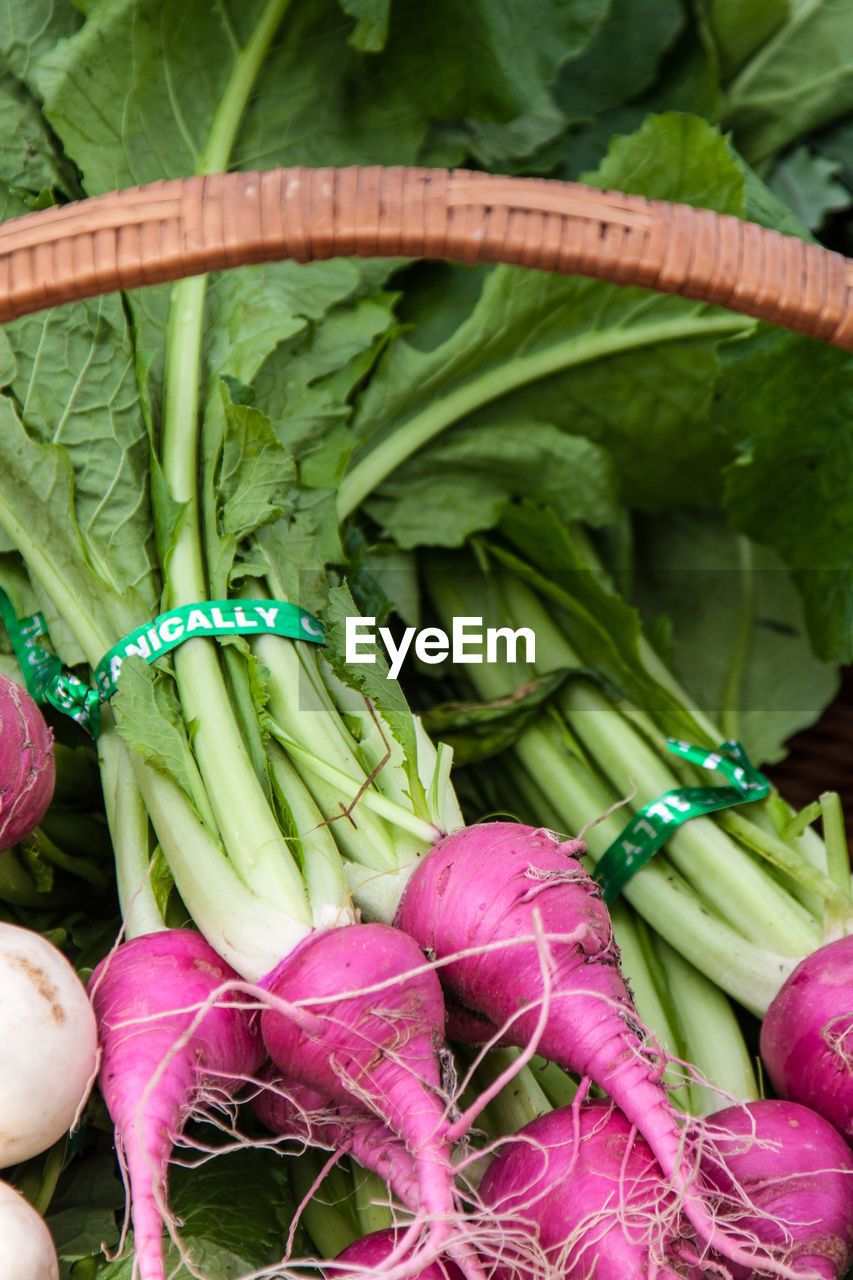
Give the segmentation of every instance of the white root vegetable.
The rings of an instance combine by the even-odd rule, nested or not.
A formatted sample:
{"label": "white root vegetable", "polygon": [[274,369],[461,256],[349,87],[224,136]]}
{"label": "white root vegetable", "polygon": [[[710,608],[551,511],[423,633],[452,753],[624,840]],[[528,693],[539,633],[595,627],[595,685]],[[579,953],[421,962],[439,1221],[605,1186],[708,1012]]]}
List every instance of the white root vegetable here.
{"label": "white root vegetable", "polygon": [[0,1280],[59,1280],[59,1265],[53,1241],[45,1222],[20,1193],[6,1183],[0,1181],[0,1274]]}
{"label": "white root vegetable", "polygon": [[[46,1150],[71,1128],[94,1083],[98,1060],[96,1020],[85,990],[70,963],[58,949],[38,934],[10,924],[0,923],[0,1167],[7,1167]],[[0,1230],[1,1253],[5,1255],[5,1237]]]}

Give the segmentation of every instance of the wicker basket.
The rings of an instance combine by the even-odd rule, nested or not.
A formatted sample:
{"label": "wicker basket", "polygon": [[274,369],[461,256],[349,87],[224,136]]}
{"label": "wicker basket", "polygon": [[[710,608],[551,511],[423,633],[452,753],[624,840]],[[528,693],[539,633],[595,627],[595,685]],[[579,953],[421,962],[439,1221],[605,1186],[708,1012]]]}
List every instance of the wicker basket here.
{"label": "wicker basket", "polygon": [[[715,303],[853,351],[853,263],[841,255],[748,222],[696,208],[544,179],[506,177],[462,171],[358,167],[338,170],[300,168],[219,175],[158,182],[31,214],[0,225],[0,321],[82,298],[236,266],[286,258],[304,261],[343,255],[424,257],[469,263],[499,262],[641,286]],[[853,733],[853,678],[848,677],[838,700],[815,728],[795,738],[790,758],[771,772],[794,804],[806,803],[829,785],[841,789],[848,818],[853,824],[853,772],[847,768]]]}

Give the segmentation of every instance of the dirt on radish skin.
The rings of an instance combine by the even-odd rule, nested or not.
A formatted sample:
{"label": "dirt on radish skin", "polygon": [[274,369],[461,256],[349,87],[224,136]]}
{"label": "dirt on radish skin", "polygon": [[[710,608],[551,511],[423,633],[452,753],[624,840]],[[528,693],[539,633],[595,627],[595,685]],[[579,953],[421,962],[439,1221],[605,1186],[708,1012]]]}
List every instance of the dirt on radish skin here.
{"label": "dirt on radish skin", "polygon": [[[743,1227],[768,1245],[784,1250],[803,1270],[829,1280],[844,1276],[853,1258],[853,1153],[836,1128],[811,1109],[796,1103],[772,1099],[728,1107],[708,1117],[701,1170],[707,1181],[720,1191],[722,1212],[729,1200]],[[744,1268],[730,1267],[733,1280],[749,1280],[750,1273]],[[744,1219],[743,1191],[755,1207],[755,1213]]]}
{"label": "dirt on radish skin", "polygon": [[[416,943],[405,934],[384,924],[365,924],[317,932],[302,942],[262,984],[271,994],[301,1007],[316,1020],[310,1031],[270,1008],[261,1014],[261,1030],[268,1053],[285,1078],[298,1081],[335,1103],[356,1107],[385,1124],[410,1150],[418,1183],[417,1215],[428,1224],[429,1246],[434,1252],[445,1247],[451,1252],[457,1216],[450,1148],[444,1137],[447,1126],[440,1062],[444,1033],[444,1012],[441,988],[434,971],[427,967]],[[482,1280],[482,1269],[469,1252],[464,1263],[453,1253],[465,1275]]]}
{"label": "dirt on radish skin", "polygon": [[73,1126],[93,1086],[98,1064],[96,1021],[84,987],[67,958],[40,934],[4,922],[0,924],[0,1140],[0,1167],[7,1167],[45,1151]]}
{"label": "dirt on radish skin", "polygon": [[171,1152],[192,1109],[211,1091],[230,1094],[255,1073],[264,1057],[259,1035],[246,1011],[236,1006],[233,994],[227,1003],[206,1006],[219,987],[238,978],[198,933],[190,930],[166,930],[127,941],[100,963],[88,984],[99,1027],[103,1058],[99,1077],[100,1087],[116,1131],[116,1146],[128,1174],[138,1280],[164,1280],[163,1227],[169,1220],[166,1198],[167,1170]]}
{"label": "dirt on radish skin", "polygon": [[36,703],[16,682],[0,673],[0,852],[10,848],[38,827],[52,799],[55,783],[55,763],[53,749],[53,735]]}
{"label": "dirt on radish skin", "polygon": [[[459,1002],[503,1030],[507,1040],[526,1047],[536,1033],[544,1001],[548,1002],[547,1022],[536,1047],[540,1055],[594,1081],[608,1094],[644,1137],[700,1238],[731,1260],[750,1266],[760,1261],[752,1244],[717,1224],[695,1179],[694,1163],[685,1153],[682,1132],[661,1080],[663,1062],[646,1040],[621,972],[608,914],[595,885],[578,859],[585,847],[579,839],[562,842],[551,832],[514,823],[489,823],[462,829],[438,843],[415,869],[402,896],[396,924],[416,939],[427,955],[442,963],[441,980]],[[795,1276],[787,1264],[759,1252],[762,1265],[772,1274]],[[547,940],[547,957],[537,939],[537,928]]]}
{"label": "dirt on radish skin", "polygon": [[696,1255],[695,1241],[678,1213],[677,1202],[647,1144],[627,1119],[609,1102],[598,1100],[556,1109],[532,1122],[501,1146],[479,1186],[480,1198],[502,1224],[516,1224],[494,1269],[494,1280],[524,1280],[548,1267],[548,1274],[566,1280],[677,1280],[699,1280],[706,1273],[691,1261]]}

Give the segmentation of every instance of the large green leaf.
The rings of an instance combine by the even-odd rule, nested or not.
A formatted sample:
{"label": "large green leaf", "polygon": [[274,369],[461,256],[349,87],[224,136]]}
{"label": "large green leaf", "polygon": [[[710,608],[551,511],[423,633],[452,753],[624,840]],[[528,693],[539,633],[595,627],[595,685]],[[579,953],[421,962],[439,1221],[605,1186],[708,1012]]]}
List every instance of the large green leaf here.
{"label": "large green leaf", "polygon": [[814,152],[803,144],[782,157],[769,174],[768,181],[771,190],[795,212],[802,223],[812,231],[819,232],[830,214],[846,209],[851,204],[851,192],[836,178],[842,168],[840,162]]}
{"label": "large green leaf", "polygon": [[70,630],[51,635],[64,660],[74,663],[84,657],[91,663],[97,663],[109,647],[150,616],[142,597],[130,586],[120,596],[111,583],[100,576],[91,563],[77,521],[74,500],[74,477],[67,453],[61,444],[44,444],[31,439],[23,427],[10,397],[0,395],[0,470],[4,478],[0,493],[0,527],[25,558],[32,578],[45,591]]}
{"label": "large green leaf", "polygon": [[555,101],[570,122],[589,119],[636,96],[649,87],[655,78],[660,61],[685,24],[684,10],[679,0],[612,0],[606,20],[581,56],[567,63],[561,71],[554,90]]}
{"label": "large green leaf", "polygon": [[848,0],[792,0],[788,18],[744,65],[728,89],[724,125],[733,131],[738,147],[752,164],[763,163],[807,132],[842,117],[853,108],[853,27]]}
{"label": "large green leaf", "polygon": [[115,295],[39,313],[8,324],[5,332],[15,354],[17,372],[9,387],[27,430],[36,442],[61,444],[74,472],[74,510],[89,560],[96,565],[101,578],[119,593],[132,586],[153,607],[159,596],[149,501],[149,440],[138,397],[134,351],[124,311]]}
{"label": "large green leaf", "polygon": [[[582,50],[605,14],[608,0],[492,0],[460,7],[454,0],[440,0],[426,7],[414,0],[397,0],[387,47],[367,63],[347,39],[352,34],[360,48],[377,47],[383,37],[383,6],[350,3],[346,8],[361,20],[354,34],[334,0],[292,5],[258,79],[235,142],[231,163],[239,168],[281,165],[413,162],[425,137],[429,119],[462,121],[470,117],[504,122],[540,107],[561,64]],[[178,6],[163,0],[115,0],[95,6],[80,32],[42,57],[37,74],[51,123],[80,168],[89,193],[194,172],[206,144],[208,127],[240,51],[247,45],[265,7],[261,0],[186,0]]]}
{"label": "large green leaf", "polygon": [[733,526],[760,542],[773,546],[793,571],[805,603],[807,626],[815,649],[824,660],[853,661],[853,355],[809,339],[766,328],[749,343],[729,353],[715,411],[715,422],[730,435],[738,455],[727,471],[725,505]]}
{"label": "large green leaf", "polygon": [[495,415],[484,427],[475,421],[458,427],[399,470],[366,505],[367,511],[400,547],[411,548],[421,545],[460,546],[475,532],[493,527],[509,500],[534,494],[567,521],[582,520],[597,524],[618,518],[609,456],[604,450],[579,436],[570,435],[547,423]]}
{"label": "large green leaf", "polygon": [[722,75],[726,78],[734,74],[767,40],[790,16],[792,0],[706,0],[709,24],[719,51]]}
{"label": "large green leaf", "polygon": [[428,118],[446,121],[462,121],[468,118],[505,123],[545,105],[548,88],[562,65],[582,52],[606,16],[609,0],[470,0],[463,5],[454,0],[432,0],[428,6],[420,0],[395,0],[391,32],[385,55],[387,71],[409,86],[410,95]]}
{"label": "large green leaf", "polygon": [[390,13],[391,0],[339,0],[344,11],[357,19],[356,25],[349,37],[349,42],[356,48],[366,52],[377,52],[383,48],[387,38]]}
{"label": "large green leaf", "polygon": [[0,116],[3,126],[0,136],[0,179],[16,189],[29,193],[29,197],[36,196],[44,189],[61,188],[73,192],[74,184],[72,171],[59,155],[38,105],[25,86],[0,62]]}
{"label": "large green leaf", "polygon": [[696,702],[727,736],[741,739],[755,764],[774,762],[784,754],[784,742],[800,729],[813,723],[838,689],[836,667],[818,660],[811,651],[806,630],[803,604],[784,565],[772,551],[735,536],[719,515],[672,509],[663,516],[639,520],[636,536],[635,600],[648,624],[665,615],[669,624],[668,665]]}
{"label": "large green leaf", "polygon": [[34,89],[34,74],[38,59],[60,41],[73,33],[81,26],[83,5],[69,0],[5,0],[0,7],[0,53],[10,70],[18,80]]}
{"label": "large green leaf", "polygon": [[583,279],[555,277],[500,267],[489,275],[474,310],[448,340],[430,352],[419,351],[401,338],[389,349],[361,401],[354,427],[366,440],[340,490],[340,509],[344,515],[378,487],[397,466],[449,427],[488,405],[499,406],[500,416],[549,422],[606,445],[612,452],[624,498],[637,505],[652,507],[688,490],[696,501],[707,501],[717,495],[716,473],[728,454],[726,442],[710,430],[707,416],[716,368],[716,346],[721,338],[746,331],[745,320],[702,304]]}

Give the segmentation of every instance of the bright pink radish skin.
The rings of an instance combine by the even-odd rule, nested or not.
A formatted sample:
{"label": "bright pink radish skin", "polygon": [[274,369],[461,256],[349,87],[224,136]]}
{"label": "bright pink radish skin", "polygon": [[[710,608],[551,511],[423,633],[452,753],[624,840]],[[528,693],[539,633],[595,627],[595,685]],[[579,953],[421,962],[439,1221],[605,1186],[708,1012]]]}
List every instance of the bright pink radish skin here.
{"label": "bright pink radish skin", "polygon": [[763,1022],[760,1040],[760,1052],[775,1091],[780,1096],[809,1106],[828,1120],[853,1144],[853,936],[846,936],[824,946],[802,961],[793,971],[770,1006]]}
{"label": "bright pink radish skin", "polygon": [[253,1075],[264,1058],[260,1038],[244,1009],[215,1005],[206,1010],[185,1043],[175,1047],[192,1026],[198,1010],[222,984],[238,979],[236,974],[222,961],[200,934],[189,930],[170,930],[142,936],[123,944],[94,970],[89,988],[98,1023],[103,1057],[98,1081],[116,1130],[116,1146],[126,1166],[130,1190],[136,1263],[140,1280],[165,1280],[162,1231],[165,1219],[167,1169],[171,1151],[191,1110],[211,1089],[232,1094],[240,1087],[241,1077]]}
{"label": "bright pink radish skin", "polygon": [[[328,1280],[334,1280],[338,1277],[369,1276],[380,1270],[397,1243],[398,1234],[392,1229],[372,1233],[359,1239],[342,1251],[327,1269]],[[414,1274],[413,1280],[462,1280],[462,1273],[450,1260],[435,1260]]]}
{"label": "bright pink radish skin", "polygon": [[[713,1242],[728,1258],[748,1265],[755,1257],[753,1250],[727,1232],[723,1237],[712,1219],[682,1147],[682,1134],[660,1080],[661,1063],[648,1048],[621,971],[609,917],[597,888],[577,858],[586,848],[581,840],[560,841],[552,832],[513,823],[490,823],[461,829],[436,845],[414,871],[403,895],[395,923],[413,936],[429,956],[441,961],[472,949],[475,953],[441,966],[441,980],[460,1003],[506,1030],[506,1040],[525,1046],[536,1031],[546,991],[542,956],[535,940],[537,918],[544,933],[563,937],[548,944],[551,991],[548,1018],[536,1051],[599,1084],[644,1137],[665,1175],[682,1198],[684,1211],[704,1241]],[[761,1259],[773,1274],[787,1274],[785,1266]],[[487,949],[497,943],[512,943],[500,949]]]}
{"label": "bright pink radish skin", "polygon": [[529,1123],[502,1147],[486,1172],[479,1188],[480,1198],[501,1223],[516,1225],[507,1235],[504,1255],[494,1268],[494,1280],[526,1280],[528,1275],[540,1274],[544,1255],[550,1274],[563,1280],[648,1280],[700,1280],[703,1272],[687,1260],[696,1256],[695,1242],[684,1236],[674,1197],[649,1148],[630,1123],[610,1102],[595,1099],[575,1107],[561,1107]]}
{"label": "bright pink radish skin", "polygon": [[[804,1273],[832,1280],[844,1275],[853,1257],[853,1154],[837,1130],[827,1121],[805,1106],[780,1100],[764,1100],[727,1108],[707,1117],[709,1149],[701,1165],[707,1180],[732,1201],[741,1227],[767,1245],[780,1248]],[[744,1190],[758,1212],[743,1217],[743,1195],[732,1191],[734,1183]],[[733,1280],[748,1280],[751,1273],[745,1268],[729,1267]]]}
{"label": "bright pink radish skin", "polygon": [[[418,1212],[430,1220],[429,1246],[437,1251],[450,1241],[456,1210],[440,1066],[444,1029],[444,1011],[440,984],[434,972],[426,967],[418,945],[403,932],[382,924],[364,924],[317,932],[305,939],[262,984],[273,994],[291,1003],[301,1002],[319,1023],[312,1034],[270,1008],[261,1014],[262,1035],[269,1054],[285,1078],[298,1081],[337,1104],[354,1105],[378,1119],[405,1142],[413,1158],[419,1189]],[[367,995],[357,993],[386,981],[389,985]],[[471,1276],[482,1274],[475,1263],[462,1266]]]}
{"label": "bright pink radish skin", "polygon": [[31,833],[42,820],[53,795],[55,780],[55,763],[53,751],[53,736],[35,702],[18,684],[0,673],[0,851],[5,851]]}
{"label": "bright pink radish skin", "polygon": [[311,1145],[349,1152],[362,1167],[377,1174],[404,1207],[416,1212],[419,1201],[418,1183],[412,1156],[402,1141],[382,1121],[350,1104],[331,1104],[320,1094],[302,1085],[270,1080],[270,1085],[252,1099],[252,1108],[266,1127],[273,1133]]}

